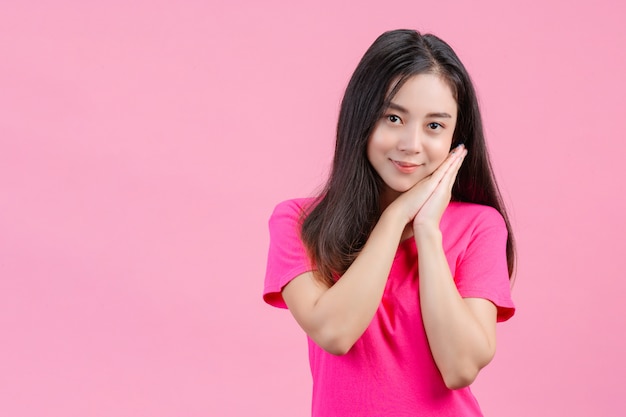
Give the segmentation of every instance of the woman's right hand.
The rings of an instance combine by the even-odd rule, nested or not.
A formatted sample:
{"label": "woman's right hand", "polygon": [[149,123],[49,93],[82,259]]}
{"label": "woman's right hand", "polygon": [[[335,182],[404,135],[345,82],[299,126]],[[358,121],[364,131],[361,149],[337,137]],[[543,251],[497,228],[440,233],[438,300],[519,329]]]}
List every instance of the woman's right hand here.
{"label": "woman's right hand", "polygon": [[404,219],[407,224],[413,220],[418,212],[433,193],[442,180],[448,176],[456,176],[456,170],[452,169],[459,158],[462,158],[463,152],[463,145],[452,150],[448,156],[434,172],[417,183],[411,188],[402,194],[388,206],[387,210],[394,210]]}

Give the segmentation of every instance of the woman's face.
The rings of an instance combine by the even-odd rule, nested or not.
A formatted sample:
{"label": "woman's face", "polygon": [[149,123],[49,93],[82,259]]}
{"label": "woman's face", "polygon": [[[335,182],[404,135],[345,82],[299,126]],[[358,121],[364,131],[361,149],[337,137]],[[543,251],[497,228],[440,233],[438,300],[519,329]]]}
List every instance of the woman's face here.
{"label": "woman's face", "polygon": [[390,201],[432,173],[446,158],[450,150],[457,119],[457,104],[451,90],[445,81],[437,75],[429,74],[418,74],[408,79],[400,88],[381,118],[376,124],[367,146],[368,159],[385,184],[383,199]]}

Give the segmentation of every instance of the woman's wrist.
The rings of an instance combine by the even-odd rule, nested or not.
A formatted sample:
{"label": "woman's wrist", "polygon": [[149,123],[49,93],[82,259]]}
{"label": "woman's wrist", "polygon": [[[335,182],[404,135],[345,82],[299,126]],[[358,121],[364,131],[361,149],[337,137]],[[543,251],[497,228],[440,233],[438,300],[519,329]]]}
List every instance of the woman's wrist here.
{"label": "woman's wrist", "polygon": [[403,213],[400,206],[392,203],[383,211],[380,218],[378,223],[383,223],[397,230],[401,233],[405,228],[407,224],[411,221],[406,214]]}
{"label": "woman's wrist", "polygon": [[422,223],[413,223],[413,232],[417,243],[418,240],[424,241],[441,240],[442,234],[438,223],[428,222]]}

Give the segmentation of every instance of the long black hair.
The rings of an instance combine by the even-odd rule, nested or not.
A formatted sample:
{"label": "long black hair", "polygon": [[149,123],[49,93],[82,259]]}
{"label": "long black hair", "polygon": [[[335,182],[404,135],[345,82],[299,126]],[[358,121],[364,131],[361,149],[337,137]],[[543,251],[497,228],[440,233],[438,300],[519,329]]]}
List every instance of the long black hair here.
{"label": "long black hair", "polygon": [[508,237],[506,250],[509,274],[512,278],[515,267],[515,248],[513,234],[503,201],[495,180],[485,142],[480,112],[475,91],[468,73],[451,47],[441,39],[431,34],[422,35],[415,30],[396,30],[383,33],[368,49],[351,77],[343,98],[339,115],[333,165],[328,181],[309,211],[305,213],[301,233],[302,239],[317,270],[317,278],[331,285],[347,270],[366,242],[380,215],[380,199],[383,183],[367,158],[367,144],[377,122],[382,116],[388,104],[407,79],[418,74],[436,74],[447,82],[456,100],[458,109],[457,121],[452,141],[452,148],[463,142],[469,151],[461,167],[452,190],[452,200],[475,203],[493,207],[500,212],[506,223]]}

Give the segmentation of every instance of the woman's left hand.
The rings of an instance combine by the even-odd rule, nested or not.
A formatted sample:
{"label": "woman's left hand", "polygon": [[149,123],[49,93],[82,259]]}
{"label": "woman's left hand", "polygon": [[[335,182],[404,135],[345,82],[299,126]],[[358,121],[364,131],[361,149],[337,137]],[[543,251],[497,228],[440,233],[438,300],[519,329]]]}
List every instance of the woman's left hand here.
{"label": "woman's left hand", "polygon": [[459,170],[468,151],[463,147],[459,147],[456,151],[458,155],[439,183],[437,185],[434,191],[420,209],[413,220],[413,224],[414,234],[417,234],[420,229],[424,227],[432,228],[433,227],[438,228],[442,216],[451,199],[452,189],[456,179]]}

